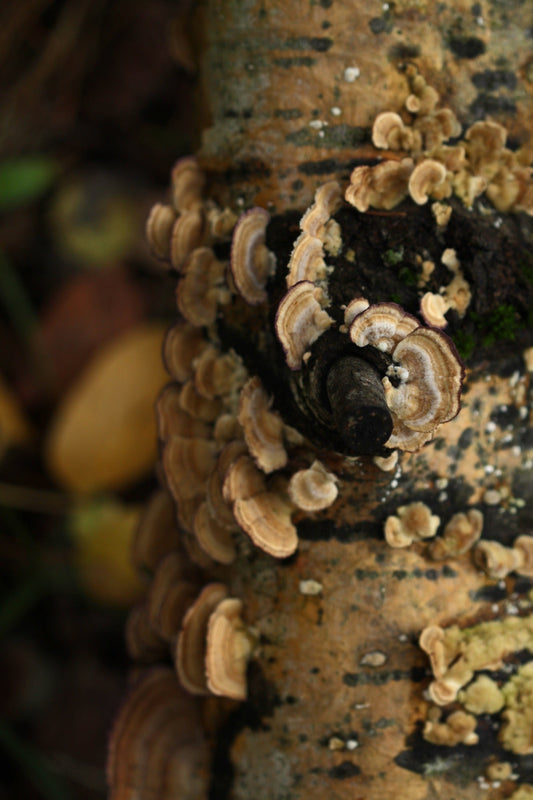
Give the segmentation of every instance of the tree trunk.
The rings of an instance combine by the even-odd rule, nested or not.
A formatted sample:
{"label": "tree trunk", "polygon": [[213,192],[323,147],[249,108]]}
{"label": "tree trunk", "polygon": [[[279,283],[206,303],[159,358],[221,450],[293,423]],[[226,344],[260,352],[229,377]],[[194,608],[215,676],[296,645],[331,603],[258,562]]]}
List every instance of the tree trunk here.
{"label": "tree trunk", "polygon": [[[312,440],[319,459],[339,479],[339,499],[324,512],[296,515],[299,549],[291,558],[279,560],[240,540],[234,564],[214,572],[244,604],[244,618],[259,638],[259,651],[248,667],[248,701],[227,715],[214,748],[210,796],[218,800],[389,799],[400,793],[413,799],[509,798],[519,786],[531,783],[531,747],[520,750],[501,744],[502,712],[476,714],[475,737],[437,745],[423,730],[435,707],[427,692],[432,676],[427,653],[418,645],[421,632],[428,626],[463,628],[531,613],[531,580],[515,570],[502,580],[482,572],[469,550],[438,561],[427,541],[416,541],[409,547],[392,549],[383,537],[385,521],[403,506],[420,500],[440,519],[439,533],[456,513],[477,509],[483,513],[483,539],[511,546],[519,535],[531,533],[531,435],[526,423],[531,364],[530,332],[531,219],[523,213],[498,213],[483,199],[469,209],[451,197],[452,214],[447,227],[437,225],[428,206],[407,200],[396,208],[359,213],[345,204],[334,216],[342,233],[342,250],[325,259],[334,269],[328,279],[329,313],[342,324],[342,307],[361,294],[372,303],[395,302],[412,314],[419,313],[422,262],[437,265],[428,286],[435,293],[451,279],[440,261],[445,250],[454,248],[473,295],[467,314],[451,313],[447,330],[467,358],[467,375],[460,415],[440,427],[436,437],[415,453],[404,452],[392,472],[379,469],[371,455],[345,453],[332,432],[331,443],[294,397],[307,391],[287,366],[274,332],[274,316],[285,289],[285,274],[301,218],[319,185],[336,178],[345,188],[352,168],[400,155],[372,147],[371,127],[380,111],[401,111],[412,86],[413,67],[439,93],[439,107],[451,107],[464,128],[485,117],[505,124],[514,147],[529,142],[532,118],[531,6],[520,2],[380,3],[343,0],[234,2],[215,0],[199,5],[193,26],[201,67],[200,105],[204,129],[197,156],[208,178],[207,197],[238,212],[259,205],[271,212],[265,243],[276,256],[277,272],[267,283],[268,301],[255,307],[239,301],[223,307],[209,335],[223,350],[236,349],[251,375],[258,374],[283,419]],[[505,667],[496,674],[500,689],[531,657],[533,639],[505,654]],[[458,701],[443,706],[441,722],[463,707]],[[496,780],[495,763],[513,765]],[[219,259],[230,254],[220,245]],[[385,455],[380,442],[374,455]]]}

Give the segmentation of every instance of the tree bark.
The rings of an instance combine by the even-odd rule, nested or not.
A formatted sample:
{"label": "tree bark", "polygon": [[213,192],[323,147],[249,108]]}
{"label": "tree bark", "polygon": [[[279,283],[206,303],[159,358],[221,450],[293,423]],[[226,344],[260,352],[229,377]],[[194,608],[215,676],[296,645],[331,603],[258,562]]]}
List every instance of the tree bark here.
{"label": "tree bark", "polygon": [[[445,525],[455,513],[479,508],[484,514],[484,537],[510,546],[518,535],[531,532],[531,457],[526,405],[530,379],[521,351],[532,343],[527,323],[531,289],[523,275],[532,233],[530,217],[507,214],[488,220],[479,206],[467,211],[456,202],[447,231],[438,233],[429,211],[409,201],[396,212],[359,215],[352,209],[339,212],[345,250],[356,253],[351,261],[340,255],[328,290],[336,311],[361,292],[373,302],[392,300],[417,313],[416,256],[436,262],[434,292],[444,280],[440,258],[445,248],[455,248],[472,289],[474,315],[451,318],[450,334],[474,337],[461,413],[419,452],[402,454],[395,472],[380,471],[369,455],[353,460],[319,440],[319,458],[339,477],[339,498],[329,510],[298,518],[299,549],[293,557],[281,561],[244,546],[225,576],[231,595],[243,599],[246,621],[259,633],[260,653],[249,666],[249,701],[228,716],[215,747],[211,795],[218,800],[314,800],[318,798],[388,800],[401,793],[414,799],[508,798],[519,785],[533,783],[529,754],[504,751],[497,737],[502,718],[479,714],[477,744],[445,747],[429,743],[421,733],[431,704],[426,691],[431,678],[428,659],[417,642],[426,625],[466,627],[484,620],[531,614],[531,581],[514,573],[503,582],[486,577],[468,552],[440,562],[432,559],[425,541],[393,550],[382,537],[385,520],[405,504],[423,500]],[[273,335],[274,314],[284,288],[284,275],[301,216],[312,201],[317,186],[334,178],[345,182],[355,165],[377,163],[384,154],[373,149],[369,134],[375,115],[386,110],[400,111],[410,90],[405,66],[413,64],[465,126],[487,116],[506,125],[512,143],[525,145],[531,134],[533,73],[530,49],[531,6],[520,2],[435,3],[276,0],[214,0],[200,4],[194,26],[201,67],[200,103],[204,129],[197,156],[208,177],[208,197],[237,210],[260,204],[273,215],[266,242],[277,255],[278,272],[268,285],[270,299],[263,309],[229,305],[216,322],[222,348],[235,347],[252,373],[257,371],[285,421],[313,436],[290,394],[292,377]],[[486,767],[494,760],[513,762],[512,776],[487,790]],[[494,327],[498,307],[511,306],[519,321],[511,339]],[[311,579],[319,586],[312,597],[302,587]],[[333,405],[346,399],[332,391]]]}

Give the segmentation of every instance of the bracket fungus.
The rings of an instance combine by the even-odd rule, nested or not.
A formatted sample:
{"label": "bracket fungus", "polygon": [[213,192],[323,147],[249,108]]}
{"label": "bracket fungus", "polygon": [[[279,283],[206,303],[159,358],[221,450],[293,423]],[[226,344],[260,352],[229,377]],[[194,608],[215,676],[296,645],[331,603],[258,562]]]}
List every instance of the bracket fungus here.
{"label": "bracket fungus", "polygon": [[293,285],[284,296],[278,307],[275,324],[278,338],[285,352],[287,365],[292,369],[297,370],[301,368],[302,360],[307,350],[326,329],[334,322],[324,309],[327,301],[323,291],[312,282],[305,280]]}
{"label": "bracket fungus", "polygon": [[246,667],[255,647],[255,638],[242,620],[243,603],[238,598],[227,598],[220,601],[208,619],[205,662],[208,689],[213,693],[236,700],[245,700],[247,695]]}
{"label": "bracket fungus", "polygon": [[235,285],[245,301],[251,305],[263,304],[267,299],[266,285],[269,276],[275,266],[275,260],[273,255],[265,245],[265,232],[270,216],[266,210],[258,206],[242,214],[234,228],[231,251],[231,269]]}
{"label": "bracket fungus", "polygon": [[397,548],[406,547],[414,542],[435,536],[437,530],[441,520],[437,515],[433,515],[430,508],[424,503],[417,501],[398,508],[395,515],[389,516],[386,521],[384,530],[387,543],[392,547]]}
{"label": "bracket fungus", "polygon": [[210,583],[204,587],[184,616],[175,649],[175,662],[177,674],[182,685],[185,689],[193,694],[203,695],[208,693],[206,669],[207,631],[210,616],[215,610],[219,603],[229,595],[226,585],[219,583]]}
{"label": "bracket fungus", "polygon": [[238,418],[243,430],[244,438],[250,452],[258,465],[264,472],[269,473],[285,466],[288,457],[283,443],[283,422],[279,414],[270,410],[271,401],[264,389],[258,376],[254,376],[245,385],[241,391],[239,399],[239,413]]}

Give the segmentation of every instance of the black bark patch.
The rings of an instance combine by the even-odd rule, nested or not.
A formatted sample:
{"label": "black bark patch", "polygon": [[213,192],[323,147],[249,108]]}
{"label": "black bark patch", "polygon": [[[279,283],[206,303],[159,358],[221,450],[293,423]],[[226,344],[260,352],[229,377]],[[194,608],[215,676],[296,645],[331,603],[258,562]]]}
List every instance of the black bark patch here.
{"label": "black bark patch", "polygon": [[487,69],[477,73],[472,76],[472,83],[478,88],[490,92],[503,88],[512,90],[516,88],[517,84],[517,79],[514,72],[506,70],[491,70]]}
{"label": "black bark patch", "polygon": [[502,405],[495,408],[490,415],[490,420],[502,429],[515,425],[519,420],[519,410],[513,405]]}
{"label": "black bark patch", "polygon": [[398,43],[390,47],[387,53],[388,59],[391,61],[401,61],[414,59],[420,56],[421,52],[421,49],[419,45],[403,43]]}
{"label": "black bark patch", "polygon": [[462,433],[458,439],[457,446],[462,450],[468,449],[471,445],[473,441],[474,437],[474,432],[473,428],[466,428]]}
{"label": "black bark patch", "polygon": [[285,57],[273,59],[273,63],[277,66],[287,69],[294,67],[300,66],[311,67],[316,63],[316,59],[312,57],[308,56],[299,56],[297,57]]}
{"label": "black bark patch", "polygon": [[517,108],[515,102],[508,97],[502,96],[498,96],[485,93],[480,93],[470,106],[470,111],[475,119],[481,119],[488,115],[501,113],[510,114],[516,113]]}
{"label": "black bark patch", "polygon": [[328,774],[332,778],[342,780],[350,778],[360,774],[361,772],[360,767],[349,761],[343,761],[338,765],[329,770]]}
{"label": "black bark patch", "polygon": [[480,39],[476,37],[454,36],[449,39],[448,44],[454,55],[458,58],[474,59],[484,53],[486,49],[485,43]]}
{"label": "black bark patch", "polygon": [[314,50],[318,52],[325,52],[329,50],[333,44],[333,40],[328,37],[295,37],[285,41],[283,45],[284,49],[309,50]]}
{"label": "black bark patch", "polygon": [[408,680],[415,683],[419,683],[427,678],[427,672],[425,667],[415,667],[410,670],[385,670],[380,672],[366,673],[344,673],[342,680],[345,685],[351,688],[363,685],[384,685],[391,681]]}
{"label": "black bark patch", "polygon": [[305,519],[297,524],[299,539],[310,541],[328,541],[334,539],[342,543],[347,543],[369,539],[381,539],[382,537],[380,525],[371,523],[361,523],[356,526],[336,526],[334,522],[328,519],[320,520]]}

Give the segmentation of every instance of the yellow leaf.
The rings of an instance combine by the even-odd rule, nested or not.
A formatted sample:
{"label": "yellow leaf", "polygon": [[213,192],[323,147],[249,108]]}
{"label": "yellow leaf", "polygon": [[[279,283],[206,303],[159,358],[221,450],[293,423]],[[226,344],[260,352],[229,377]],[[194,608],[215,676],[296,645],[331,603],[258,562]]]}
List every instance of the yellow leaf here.
{"label": "yellow leaf", "polygon": [[130,556],[131,541],[139,519],[141,506],[127,506],[112,500],[94,501],[74,511],[69,520],[69,528],[76,550],[76,561],[82,586],[89,596],[102,603],[126,608],[139,599],[145,588],[144,584],[132,564]]}
{"label": "yellow leaf", "polygon": [[163,326],[143,324],[117,338],[100,350],[60,405],[50,428],[45,455],[49,470],[59,483],[74,492],[87,493],[120,488],[142,477],[155,464],[157,453],[157,439],[154,404],[157,394],[168,379],[161,363],[161,349],[164,330]]}

